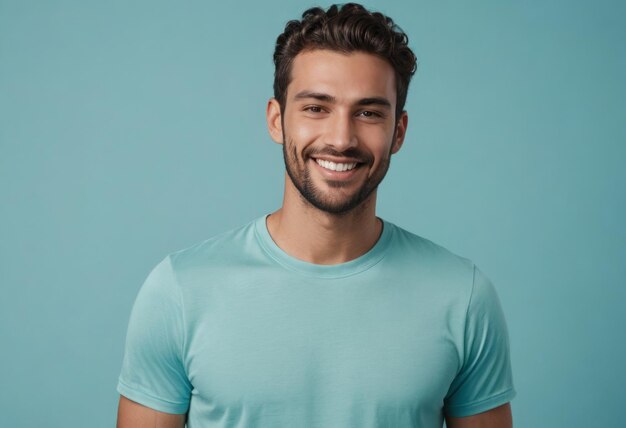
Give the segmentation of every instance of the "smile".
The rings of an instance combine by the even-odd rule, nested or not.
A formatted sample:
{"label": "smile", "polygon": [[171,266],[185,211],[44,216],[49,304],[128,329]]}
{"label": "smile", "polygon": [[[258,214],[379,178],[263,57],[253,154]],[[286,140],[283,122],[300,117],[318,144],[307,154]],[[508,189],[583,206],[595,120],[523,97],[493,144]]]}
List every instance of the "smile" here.
{"label": "smile", "polygon": [[336,171],[340,172],[352,170],[356,167],[357,163],[337,163],[329,161],[318,159],[314,159],[320,166],[324,168],[332,171]]}

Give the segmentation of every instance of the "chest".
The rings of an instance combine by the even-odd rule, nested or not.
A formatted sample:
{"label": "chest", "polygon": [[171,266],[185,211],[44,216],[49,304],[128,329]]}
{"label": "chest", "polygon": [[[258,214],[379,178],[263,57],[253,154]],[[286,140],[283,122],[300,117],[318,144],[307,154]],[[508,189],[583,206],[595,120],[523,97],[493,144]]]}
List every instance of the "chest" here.
{"label": "chest", "polygon": [[188,327],[186,365],[195,396],[215,408],[250,407],[292,407],[316,405],[322,408],[368,403],[380,407],[416,409],[422,407],[441,408],[443,399],[458,369],[457,339],[450,327],[449,310],[442,301],[440,308],[433,308],[433,299],[421,299],[419,293],[379,284],[361,284],[361,287],[319,287],[314,290],[306,287],[250,286],[231,287],[227,292],[218,292],[194,302],[195,314]]}

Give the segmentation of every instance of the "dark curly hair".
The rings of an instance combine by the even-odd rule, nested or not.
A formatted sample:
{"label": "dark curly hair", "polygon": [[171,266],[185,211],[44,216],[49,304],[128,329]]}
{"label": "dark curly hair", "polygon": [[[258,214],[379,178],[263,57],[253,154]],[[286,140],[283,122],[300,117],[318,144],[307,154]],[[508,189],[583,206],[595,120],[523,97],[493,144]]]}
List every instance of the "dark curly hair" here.
{"label": "dark curly hair", "polygon": [[287,88],[291,80],[291,68],[295,57],[302,51],[316,49],[327,49],[345,53],[358,51],[377,55],[390,63],[395,71],[397,96],[395,116],[398,120],[405,104],[410,80],[416,69],[416,57],[408,45],[408,37],[390,18],[378,12],[370,12],[361,5],[354,3],[348,3],[341,6],[335,5],[330,6],[327,11],[317,7],[306,10],[302,16],[302,20],[291,20],[286,24],[284,32],[278,36],[273,57],[275,67],[274,86],[274,95],[284,112]]}

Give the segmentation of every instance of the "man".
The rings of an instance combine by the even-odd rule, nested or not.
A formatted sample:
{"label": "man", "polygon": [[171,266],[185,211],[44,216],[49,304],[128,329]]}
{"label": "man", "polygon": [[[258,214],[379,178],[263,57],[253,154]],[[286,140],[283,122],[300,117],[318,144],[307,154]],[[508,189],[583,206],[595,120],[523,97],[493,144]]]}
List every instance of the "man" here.
{"label": "man", "polygon": [[445,418],[448,427],[511,428],[510,400],[514,397],[506,325],[495,290],[487,278],[470,262],[375,215],[377,188],[388,170],[391,155],[397,153],[405,139],[408,117],[403,108],[416,61],[405,36],[388,18],[355,4],[306,11],[301,21],[290,21],[278,39],[274,58],[276,69],[273,97],[267,105],[267,123],[272,140],[283,145],[286,174],[283,205],[276,212],[168,256],[150,273],[137,298],[130,321],[124,362],[119,382],[120,402],[117,427],[232,427],[442,427]]}

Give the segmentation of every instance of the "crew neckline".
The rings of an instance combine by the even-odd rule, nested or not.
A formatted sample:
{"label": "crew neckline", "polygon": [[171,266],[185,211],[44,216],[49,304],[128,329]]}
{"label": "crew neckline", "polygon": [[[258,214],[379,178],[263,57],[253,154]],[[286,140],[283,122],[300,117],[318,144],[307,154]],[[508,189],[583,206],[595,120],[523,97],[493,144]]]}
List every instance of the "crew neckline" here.
{"label": "crew neckline", "polygon": [[267,225],[267,217],[271,214],[267,214],[258,218],[255,222],[255,232],[258,242],[266,253],[283,267],[307,276],[327,279],[347,277],[364,271],[370,268],[382,260],[386,253],[386,250],[392,238],[394,229],[394,225],[379,217],[382,222],[383,227],[381,235],[372,248],[362,255],[352,260],[338,264],[328,265],[315,264],[298,259],[288,254],[275,243],[268,230]]}

